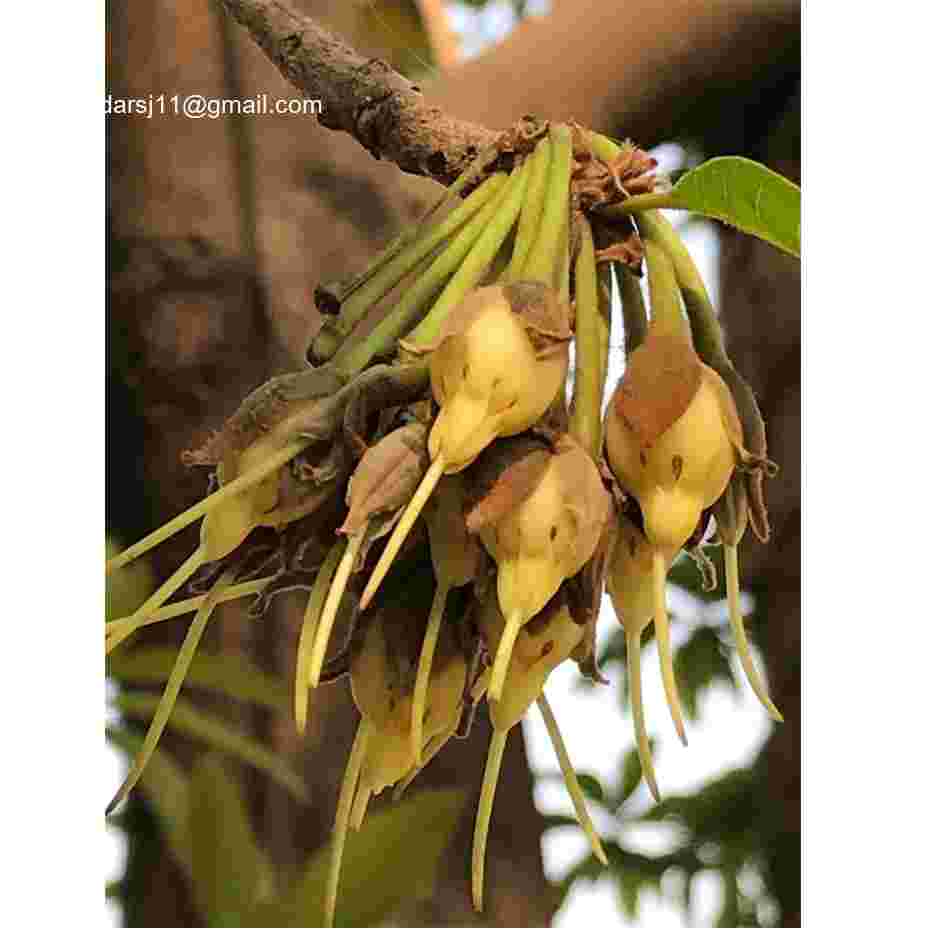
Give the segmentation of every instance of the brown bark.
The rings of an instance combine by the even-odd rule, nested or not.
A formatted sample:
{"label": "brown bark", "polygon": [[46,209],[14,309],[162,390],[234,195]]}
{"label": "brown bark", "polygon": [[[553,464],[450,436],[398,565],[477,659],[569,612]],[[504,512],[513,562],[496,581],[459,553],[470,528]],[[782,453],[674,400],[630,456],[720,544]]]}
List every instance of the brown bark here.
{"label": "brown bark", "polygon": [[[801,312],[799,263],[757,240],[724,230],[721,234],[721,292],[728,347],[735,363],[753,386],[767,424],[770,455],[780,464],[780,474],[766,486],[772,529],[772,542],[764,546],[748,539],[741,556],[744,583],[759,597],[766,625],[752,630],[765,653],[772,698],[786,720],[774,727],[760,760],[769,803],[768,818],[772,825],[771,876],[783,909],[780,926],[801,927],[800,850],[801,824],[801,390]],[[800,97],[796,96],[771,133],[762,139],[746,140],[746,151],[800,184]]]}
{"label": "brown bark", "polygon": [[426,104],[417,87],[380,59],[364,56],[293,7],[275,0],[222,0],[225,8],[250,34],[289,82],[309,97],[323,101],[320,125],[350,133],[376,158],[387,158],[409,173],[420,174],[447,184],[460,174],[479,151],[490,144],[497,135],[482,126],[450,118],[440,108]]}

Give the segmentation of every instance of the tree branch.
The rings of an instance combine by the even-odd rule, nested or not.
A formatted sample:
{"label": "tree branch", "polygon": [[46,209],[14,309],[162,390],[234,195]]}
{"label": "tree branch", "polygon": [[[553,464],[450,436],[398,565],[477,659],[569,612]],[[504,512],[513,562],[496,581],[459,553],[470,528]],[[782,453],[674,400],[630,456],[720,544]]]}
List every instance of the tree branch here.
{"label": "tree branch", "polygon": [[427,104],[416,86],[379,59],[368,59],[280,0],[221,0],[225,9],[236,22],[245,27],[287,80],[306,96],[323,101],[319,123],[330,129],[346,131],[355,138],[376,158],[387,158],[407,172],[425,176],[447,185],[463,172],[476,155],[496,140],[500,134],[470,122],[449,118],[440,108]]}

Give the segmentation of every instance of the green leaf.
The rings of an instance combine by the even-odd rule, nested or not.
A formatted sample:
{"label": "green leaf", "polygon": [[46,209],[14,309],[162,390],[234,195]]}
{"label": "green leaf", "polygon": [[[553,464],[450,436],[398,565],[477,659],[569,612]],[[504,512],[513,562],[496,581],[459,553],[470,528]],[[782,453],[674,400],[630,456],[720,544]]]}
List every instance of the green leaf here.
{"label": "green leaf", "polygon": [[[625,754],[621,770],[620,795],[620,804],[625,803],[639,785],[642,779],[642,766],[637,749],[635,746]],[[650,746],[654,749],[654,741],[650,740]]]}
{"label": "green leaf", "polygon": [[641,877],[636,871],[628,869],[620,872],[617,877],[620,900],[623,910],[629,920],[635,920],[638,912],[640,890],[643,884]]}
{"label": "green leaf", "polygon": [[[241,656],[209,654],[201,651],[195,655],[185,679],[185,685],[213,690],[239,701],[254,703],[288,715],[291,710],[289,691],[278,681]],[[167,681],[177,656],[177,649],[172,647],[154,647],[115,652],[108,657],[108,671],[122,681],[151,684]]]}
{"label": "green leaf", "polygon": [[692,635],[677,651],[674,658],[674,669],[683,708],[691,720],[696,719],[698,700],[702,693],[716,681],[725,681],[735,688],[736,684],[729,658],[713,628],[706,626],[697,629]]}
{"label": "green leaf", "polygon": [[[190,826],[188,817],[189,809],[189,778],[169,755],[160,749],[155,749],[140,780],[140,785],[151,804],[161,825],[168,846],[177,861],[189,877],[192,875]],[[143,743],[143,735],[134,729],[121,728],[107,728],[106,733],[108,739],[132,756],[141,750]]]}
{"label": "green leaf", "polygon": [[576,817],[562,814],[543,814],[543,820],[545,825],[544,829],[552,829],[566,827],[577,829],[579,825]]}
{"label": "green leaf", "polygon": [[[205,742],[213,748],[228,753],[257,768],[286,788],[300,800],[306,802],[307,794],[304,782],[281,757],[271,752],[252,738],[233,728],[225,722],[207,714],[179,697],[167,725],[185,735]],[[128,715],[148,719],[153,715],[158,703],[158,696],[128,692],[119,695],[114,702],[119,709]]]}
{"label": "green leaf", "polygon": [[659,892],[661,879],[666,863],[661,859],[655,859],[626,849],[616,842],[608,842],[603,845],[609,861],[611,873],[617,884],[621,906],[630,920],[634,920],[638,912],[640,895],[643,890],[650,887]]}
{"label": "green leaf", "polygon": [[597,777],[589,773],[577,772],[576,775],[579,785],[584,793],[589,799],[603,804],[607,802],[605,792],[600,782]]}
{"label": "green leaf", "polygon": [[739,903],[739,892],[735,872],[723,870],[724,886],[725,890],[723,907],[720,912],[715,923],[715,927],[742,927],[746,925],[741,918],[743,917]]}
{"label": "green leaf", "polygon": [[[447,847],[463,810],[467,794],[460,789],[423,790],[403,802],[377,810],[368,816],[361,830],[349,833],[343,858],[336,918],[337,926],[373,927],[382,923],[402,906],[430,896],[434,884],[441,855]],[[329,863],[329,846],[312,855],[294,894],[292,927],[321,926],[325,885]]]}
{"label": "green leaf", "polygon": [[245,917],[264,898],[273,897],[273,879],[270,864],[256,843],[238,785],[226,772],[217,756],[208,755],[200,758],[195,765],[191,778],[190,828],[191,832],[194,898],[201,914],[211,927],[232,927],[245,925]]}
{"label": "green leaf", "polygon": [[[595,881],[604,876],[604,865],[591,853],[574,865],[563,880],[563,898],[574,881]],[[601,840],[606,852],[609,841]],[[577,827],[577,820],[574,825]]]}
{"label": "green leaf", "polygon": [[644,822],[676,821],[689,832],[688,843],[716,842],[728,847],[731,853],[739,849],[741,854],[751,848],[752,843],[758,844],[763,835],[760,826],[767,813],[753,770],[749,767],[732,770],[718,778],[707,782],[695,794],[667,797],[643,814],[639,819]]}
{"label": "green leaf", "polygon": [[761,164],[739,156],[726,156],[711,159],[683,176],[663,199],[663,205],[673,209],[684,209],[719,220],[766,241],[793,256],[800,257],[800,187]]}

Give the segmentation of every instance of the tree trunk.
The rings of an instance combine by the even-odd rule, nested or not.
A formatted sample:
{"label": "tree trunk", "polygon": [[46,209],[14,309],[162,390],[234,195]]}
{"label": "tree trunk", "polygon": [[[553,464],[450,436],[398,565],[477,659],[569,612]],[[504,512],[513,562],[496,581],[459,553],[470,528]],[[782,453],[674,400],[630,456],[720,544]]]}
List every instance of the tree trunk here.
{"label": "tree trunk", "polygon": [[[721,236],[721,292],[728,347],[735,364],[754,388],[766,423],[771,457],[781,466],[779,474],[766,488],[772,528],[772,541],[765,547],[747,538],[740,558],[744,582],[758,599],[761,622],[751,627],[765,655],[772,699],[786,720],[774,727],[758,765],[766,788],[772,850],[770,879],[782,907],[781,926],[801,927],[800,850],[801,822],[801,403],[801,329],[800,264],[756,239],[723,230]],[[800,184],[800,97],[799,90],[768,135],[748,141],[743,151]]]}

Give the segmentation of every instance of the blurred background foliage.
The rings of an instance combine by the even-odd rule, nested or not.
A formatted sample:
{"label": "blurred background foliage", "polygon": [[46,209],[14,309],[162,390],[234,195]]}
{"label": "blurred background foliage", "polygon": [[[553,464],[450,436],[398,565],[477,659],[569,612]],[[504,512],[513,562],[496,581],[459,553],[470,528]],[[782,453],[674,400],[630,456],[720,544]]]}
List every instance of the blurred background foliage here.
{"label": "blurred background foliage", "polygon": [[[126,873],[107,887],[107,895],[120,903],[125,926],[170,926],[318,926],[327,847],[318,843],[328,829],[333,790],[313,789],[306,762],[269,744],[267,736],[276,719],[290,726],[290,677],[260,649],[231,649],[222,636],[197,655],[164,739],[135,794],[112,820],[127,836]],[[617,840],[605,841],[610,875],[627,919],[636,921],[644,891],[660,892],[680,909],[684,925],[692,925],[694,883],[700,875],[716,874],[723,892],[717,927],[796,926],[800,908],[800,833],[772,800],[771,747],[764,748],[751,764],[728,771],[694,791],[644,805],[630,801],[642,778],[632,739],[612,779],[579,773],[590,802],[613,819],[622,838],[625,827],[659,822],[674,826],[674,841],[661,854],[636,851]],[[177,442],[163,441],[152,404],[180,404],[195,421],[206,401],[154,393],[138,373],[151,365],[152,348],[140,334],[140,321],[124,311],[124,277],[135,272],[136,230],[121,217],[120,199],[109,197],[107,215],[108,300],[107,447],[108,552],[148,531],[179,498],[153,488],[153,478]],[[343,926],[374,926],[403,919],[410,926],[440,920],[425,902],[435,896],[447,926],[479,922],[439,894],[444,860],[470,814],[476,784],[413,790],[399,803],[374,808],[361,832],[351,835],[345,854],[337,922]],[[493,33],[545,8],[546,4],[479,0],[445,4],[449,19],[435,18],[436,3],[407,0],[366,0],[333,14],[331,26],[415,80],[427,80],[447,59],[452,39],[466,48],[479,44],[473,35],[451,36],[449,23]],[[119,649],[108,659],[109,741],[132,759],[174,658],[179,626],[166,622],[156,635],[142,634],[132,649]],[[683,558],[672,570],[672,581],[702,605],[675,657],[683,705],[693,721],[701,717],[702,695],[713,686],[744,687],[735,675],[719,591],[707,593],[695,564]],[[675,132],[689,163],[722,151],[748,154],[783,170],[786,157],[799,164],[799,120],[782,98],[769,96],[765,102],[779,119],[775,159],[765,157],[773,134],[756,126],[758,102],[742,112],[741,137],[722,141],[718,130]],[[107,618],[124,615],[141,602],[179,550],[175,547],[161,561],[140,560],[107,582]],[[296,805],[319,804],[308,834],[309,855],[296,843],[281,853],[266,795],[263,780],[273,783]],[[767,658],[779,603],[756,573],[748,622],[755,647]],[[600,661],[618,695],[617,715],[628,715],[624,641],[618,627],[601,644]],[[348,253],[364,258],[374,241],[416,213],[417,197],[405,193]],[[605,869],[591,856],[578,860],[546,898],[543,912],[552,914],[574,886],[604,877]],[[134,0],[110,0],[108,7],[108,66],[127,22],[134,22],[141,8]],[[126,152],[147,142],[109,137],[108,191],[119,190],[126,167]],[[221,364],[208,374],[209,387],[226,398],[212,413],[235,404],[242,392],[221,383]],[[547,814],[533,830],[578,829],[572,818]],[[214,19],[227,54],[226,73],[231,76],[228,27],[220,14]],[[780,763],[799,773],[798,752],[780,750]],[[325,22],[333,5],[303,3]],[[176,899],[167,910],[152,905],[158,894]],[[324,272],[344,275],[340,254]],[[464,880],[468,861],[463,858],[450,868]],[[207,254],[196,227],[187,240]],[[131,68],[116,50],[118,78]],[[266,366],[280,365],[282,353],[278,344]],[[197,3],[162,3],[183,13]],[[526,894],[527,884],[512,879],[514,895]],[[543,879],[536,864],[526,867],[536,883]],[[319,264],[307,270],[307,279],[322,276]],[[327,186],[325,171],[316,171],[315,183]],[[508,925],[539,925],[510,916]],[[492,910],[487,923],[506,925]],[[326,765],[338,773],[342,756]],[[268,626],[279,617],[248,621]],[[799,680],[794,667],[781,680]],[[331,199],[338,185],[319,194]],[[248,646],[255,634],[240,634]]]}

